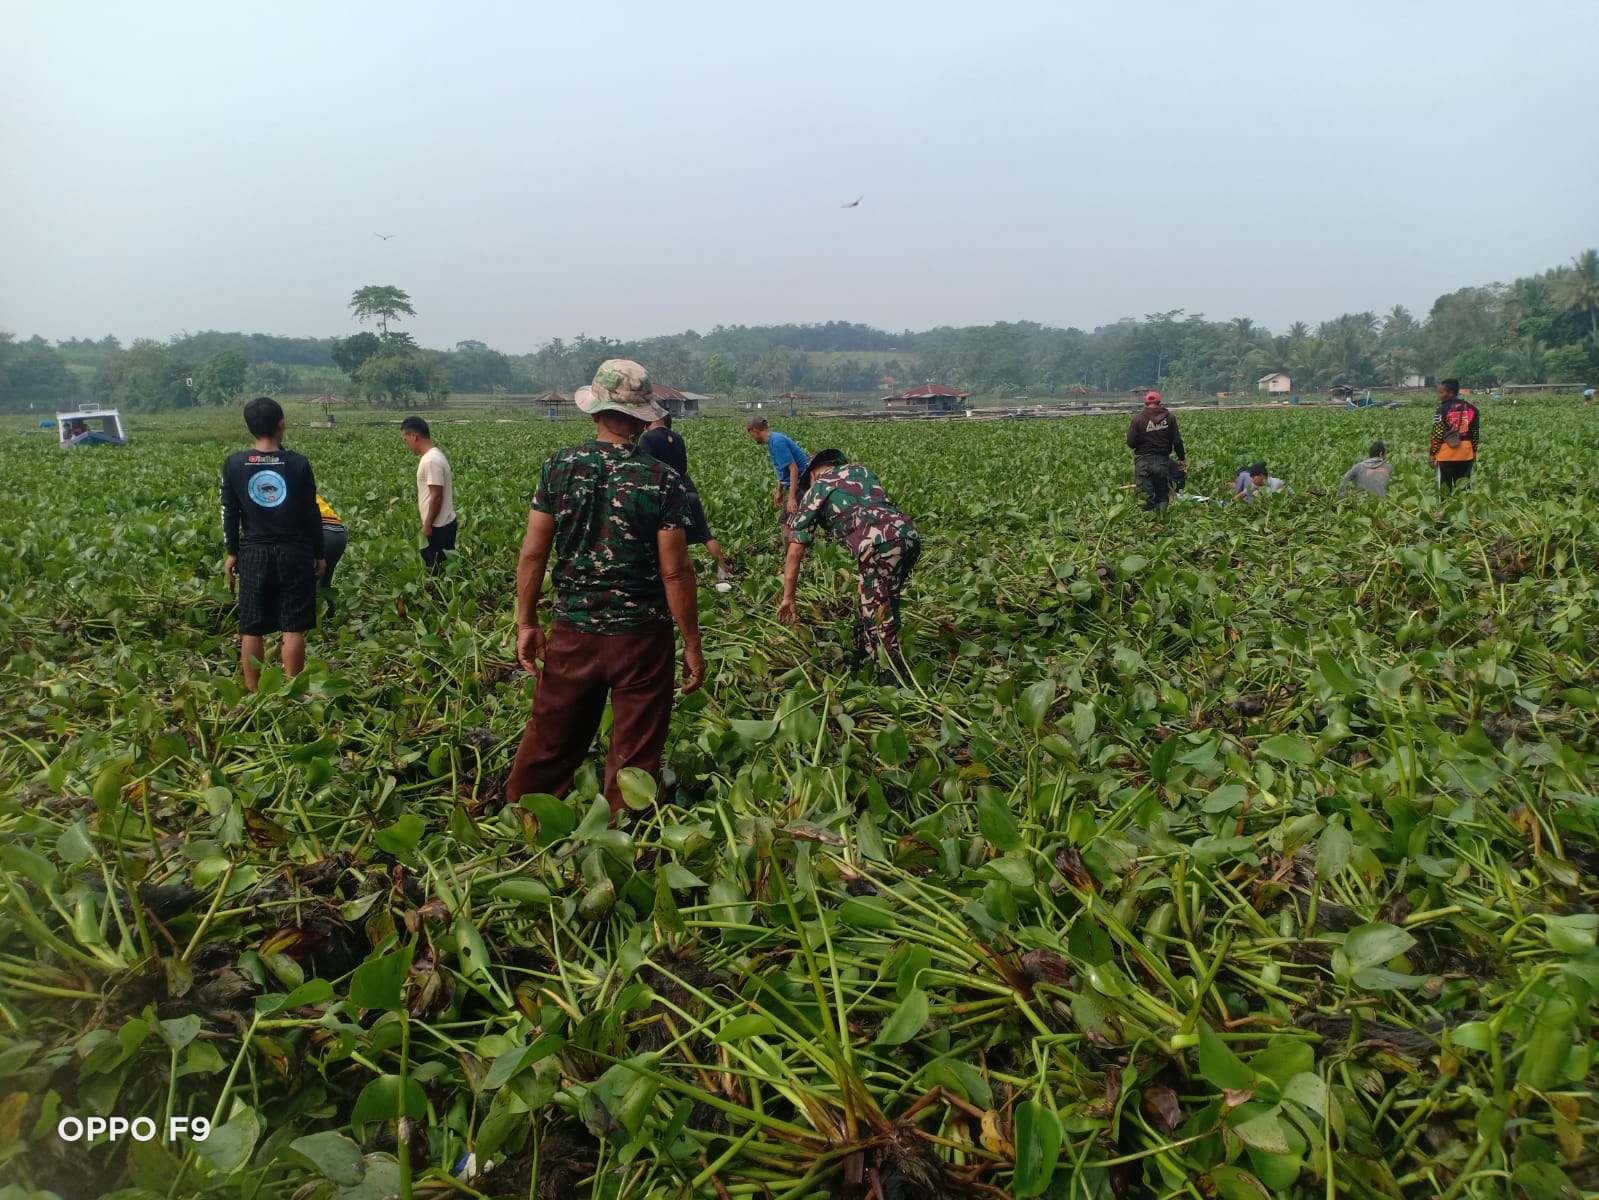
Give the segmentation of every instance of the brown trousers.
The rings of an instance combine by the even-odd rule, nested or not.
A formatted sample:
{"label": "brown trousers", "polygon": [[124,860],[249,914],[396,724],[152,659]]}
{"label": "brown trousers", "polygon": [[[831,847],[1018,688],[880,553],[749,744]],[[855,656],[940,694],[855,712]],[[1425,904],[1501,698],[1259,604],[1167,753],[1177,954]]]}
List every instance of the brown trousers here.
{"label": "brown trousers", "polygon": [[660,781],[662,755],[668,734],[674,693],[676,644],[672,625],[667,623],[615,635],[588,634],[555,622],[547,642],[544,667],[537,684],[531,710],[507,782],[507,802],[514,805],[528,793],[564,795],[593,743],[609,693],[613,715],[603,789],[614,816],[625,808],[616,776],[627,766],[639,767]]}

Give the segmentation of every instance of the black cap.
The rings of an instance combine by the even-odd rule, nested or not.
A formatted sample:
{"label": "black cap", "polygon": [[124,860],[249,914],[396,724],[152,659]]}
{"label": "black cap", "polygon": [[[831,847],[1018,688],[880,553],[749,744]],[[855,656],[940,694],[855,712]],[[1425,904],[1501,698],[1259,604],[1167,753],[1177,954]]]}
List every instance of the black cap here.
{"label": "black cap", "polygon": [[807,466],[801,474],[800,482],[802,490],[808,488],[815,472],[824,467],[829,466],[842,465],[848,462],[848,457],[839,449],[825,449],[818,452],[809,459]]}

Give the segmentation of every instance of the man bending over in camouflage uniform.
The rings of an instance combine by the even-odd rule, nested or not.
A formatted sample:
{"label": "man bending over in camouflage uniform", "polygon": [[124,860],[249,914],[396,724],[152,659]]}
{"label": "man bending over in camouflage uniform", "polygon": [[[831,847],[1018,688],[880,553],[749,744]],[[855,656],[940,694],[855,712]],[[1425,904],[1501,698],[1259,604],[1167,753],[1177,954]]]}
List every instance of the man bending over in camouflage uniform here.
{"label": "man bending over in camouflage uniform", "polygon": [[[697,590],[685,533],[691,517],[683,477],[637,448],[637,437],[664,412],[651,399],[651,384],[642,365],[615,358],[602,363],[591,386],[577,390],[575,405],[595,420],[595,439],[551,454],[541,469],[518,565],[518,660],[536,679],[535,699],[507,783],[507,802],[515,804],[528,793],[564,794],[591,746],[609,694],[613,717],[603,788],[614,816],[624,807],[617,774],[626,766],[640,767],[658,779],[671,716],[675,652],[672,622],[683,632],[684,694],[699,688],[706,674],[697,618]],[[555,550],[553,623],[546,638],[537,609],[551,547]]]}
{"label": "man bending over in camouflage uniform", "polygon": [[888,501],[876,476],[864,466],[848,463],[841,451],[829,448],[812,457],[800,478],[800,500],[785,561],[783,591],[778,616],[785,624],[796,621],[795,588],[806,549],[820,531],[848,545],[856,560],[860,577],[857,637],[860,648],[874,658],[881,647],[895,671],[907,673],[898,639],[900,594],[921,552],[920,534],[910,519]]}
{"label": "man bending over in camouflage uniform", "polygon": [[1145,495],[1146,509],[1161,512],[1169,506],[1171,480],[1169,458],[1175,454],[1178,469],[1186,480],[1186,458],[1184,445],[1174,416],[1163,406],[1158,392],[1149,390],[1144,399],[1144,407],[1131,421],[1125,442],[1135,455],[1135,486]]}

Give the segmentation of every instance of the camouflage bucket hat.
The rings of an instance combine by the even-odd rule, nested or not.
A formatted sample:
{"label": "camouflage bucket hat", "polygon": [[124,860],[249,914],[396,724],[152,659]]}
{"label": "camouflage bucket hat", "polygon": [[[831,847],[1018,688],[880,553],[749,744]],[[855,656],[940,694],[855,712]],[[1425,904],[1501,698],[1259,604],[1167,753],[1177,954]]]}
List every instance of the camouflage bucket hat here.
{"label": "camouflage bucket hat", "polygon": [[825,449],[818,452],[809,459],[806,469],[802,472],[800,482],[802,491],[808,489],[812,480],[817,472],[828,467],[845,465],[848,461],[847,456],[839,449]]}
{"label": "camouflage bucket hat", "polygon": [[637,362],[623,359],[612,359],[601,363],[591,385],[579,388],[573,399],[578,410],[589,415],[612,411],[649,421],[660,420],[666,411],[653,401],[651,384],[646,369]]}

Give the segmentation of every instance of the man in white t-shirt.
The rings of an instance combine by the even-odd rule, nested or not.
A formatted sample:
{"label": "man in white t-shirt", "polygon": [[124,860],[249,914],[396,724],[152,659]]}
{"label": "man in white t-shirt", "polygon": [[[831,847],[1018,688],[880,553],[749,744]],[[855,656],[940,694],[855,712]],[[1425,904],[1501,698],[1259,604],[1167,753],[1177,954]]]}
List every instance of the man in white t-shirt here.
{"label": "man in white t-shirt", "polygon": [[418,416],[409,416],[401,423],[402,434],[410,451],[419,457],[416,477],[422,536],[426,544],[421,551],[422,558],[430,570],[437,572],[442,569],[446,552],[455,550],[458,524],[454,500],[451,468],[443,453],[433,443],[427,422]]}

